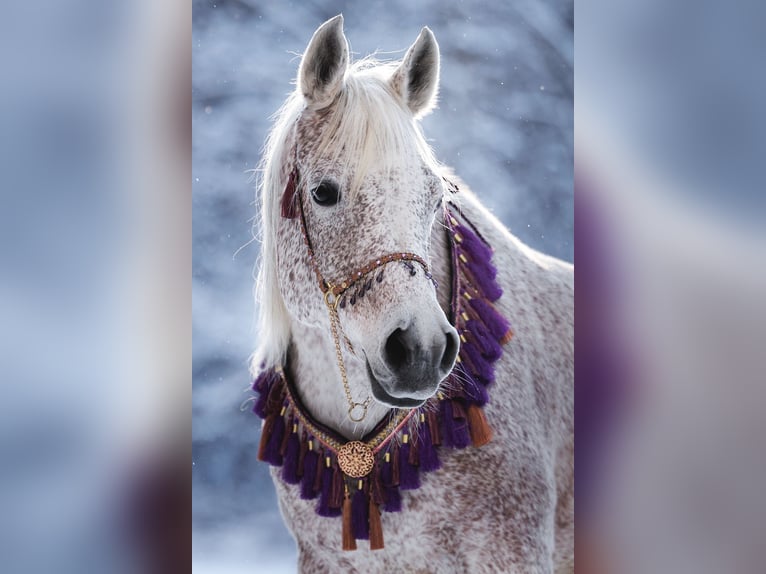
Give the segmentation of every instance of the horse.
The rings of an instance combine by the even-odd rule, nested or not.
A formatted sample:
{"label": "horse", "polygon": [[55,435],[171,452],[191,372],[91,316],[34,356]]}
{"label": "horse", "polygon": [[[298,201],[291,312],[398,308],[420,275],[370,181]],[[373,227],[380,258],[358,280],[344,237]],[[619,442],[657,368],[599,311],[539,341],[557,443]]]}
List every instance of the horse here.
{"label": "horse", "polygon": [[[285,422],[285,408],[280,402],[262,432],[281,432],[270,455],[285,466],[271,468],[281,513],[297,543],[299,572],[495,572],[560,573],[573,571],[573,266],[529,248],[511,234],[449,170],[439,163],[424,138],[419,120],[434,108],[439,85],[440,51],[433,33],[425,27],[400,62],[382,62],[367,58],[351,63],[341,14],[319,26],[300,61],[296,88],[278,112],[264,149],[260,190],[261,255],[255,292],[259,304],[258,345],[252,360],[254,374],[272,369],[272,379],[289,372],[289,389],[298,413]],[[347,540],[346,506],[351,507],[347,481],[343,509],[319,517],[311,485],[323,484],[306,462],[311,451],[322,446],[322,431],[359,446],[383,421],[406,421],[407,413],[432,416],[422,409],[451,391],[466,342],[450,318],[457,259],[452,256],[457,218],[490,251],[501,295],[493,304],[496,313],[512,321],[512,340],[504,338],[482,414],[492,431],[475,446],[439,450],[439,469],[422,476],[417,489],[401,491],[401,512],[379,512],[377,505],[370,505],[369,542],[385,533],[385,544],[343,552],[356,546],[354,536]],[[288,467],[291,443],[306,423],[314,434],[299,453],[310,495],[303,497],[294,463]],[[346,479],[370,461],[363,444],[345,473]],[[410,448],[400,429],[395,449]],[[357,275],[366,279],[351,290]]]}

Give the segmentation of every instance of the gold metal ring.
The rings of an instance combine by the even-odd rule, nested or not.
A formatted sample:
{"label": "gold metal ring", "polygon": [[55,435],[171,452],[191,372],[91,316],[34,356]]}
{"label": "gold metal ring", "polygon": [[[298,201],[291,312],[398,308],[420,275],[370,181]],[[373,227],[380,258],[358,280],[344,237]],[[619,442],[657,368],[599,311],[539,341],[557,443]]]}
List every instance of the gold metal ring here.
{"label": "gold metal ring", "polygon": [[[368,406],[366,403],[353,403],[348,410],[348,416],[351,421],[356,422],[361,422],[366,417]],[[360,417],[356,418],[353,415],[354,411],[357,410],[357,407],[361,407],[362,413]]]}

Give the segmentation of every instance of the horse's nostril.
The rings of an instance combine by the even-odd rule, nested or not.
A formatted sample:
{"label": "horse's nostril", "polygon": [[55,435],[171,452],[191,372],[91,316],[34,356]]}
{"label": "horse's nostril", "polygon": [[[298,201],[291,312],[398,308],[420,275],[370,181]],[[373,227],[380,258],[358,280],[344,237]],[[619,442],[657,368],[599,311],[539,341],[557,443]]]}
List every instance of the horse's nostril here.
{"label": "horse's nostril", "polygon": [[388,338],[385,345],[385,359],[391,369],[397,370],[403,366],[407,360],[407,348],[405,340],[405,332],[401,329],[396,328]]}
{"label": "horse's nostril", "polygon": [[441,358],[440,367],[445,371],[450,371],[458,353],[458,339],[456,334],[453,330],[446,332],[446,342],[444,351]]}

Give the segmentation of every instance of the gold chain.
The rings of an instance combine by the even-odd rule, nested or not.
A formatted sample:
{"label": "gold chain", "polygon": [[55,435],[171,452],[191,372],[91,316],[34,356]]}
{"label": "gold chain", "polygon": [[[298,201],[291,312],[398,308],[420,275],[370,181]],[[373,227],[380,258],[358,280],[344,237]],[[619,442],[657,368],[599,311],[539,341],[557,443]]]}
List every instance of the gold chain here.
{"label": "gold chain", "polygon": [[[332,285],[328,283],[328,289],[325,293],[324,299],[327,306],[330,320],[331,330],[335,347],[337,361],[341,376],[344,392],[349,405],[348,414],[349,419],[354,422],[361,422],[366,416],[371,399],[369,395],[364,402],[357,402],[353,400],[350,389],[344,361],[341,348],[339,332],[339,320],[337,309],[340,297],[334,294]],[[356,410],[361,410],[361,416],[355,416]]]}

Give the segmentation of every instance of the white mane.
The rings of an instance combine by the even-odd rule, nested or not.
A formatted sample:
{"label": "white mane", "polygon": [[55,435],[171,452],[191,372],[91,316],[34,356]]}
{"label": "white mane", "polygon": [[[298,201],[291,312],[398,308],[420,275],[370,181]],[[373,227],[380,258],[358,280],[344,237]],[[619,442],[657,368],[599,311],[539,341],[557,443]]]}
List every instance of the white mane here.
{"label": "white mane", "polygon": [[[315,172],[330,164],[337,167],[342,157],[344,173],[352,175],[349,198],[357,191],[370,167],[386,170],[394,168],[405,154],[418,153],[426,166],[438,174],[441,169],[413,116],[391,87],[388,80],[400,62],[381,63],[367,57],[349,67],[344,80],[344,86],[332,108],[309,164],[300,166],[302,174]],[[283,364],[290,339],[290,319],[280,291],[277,264],[276,230],[280,216],[280,200],[294,162],[295,126],[305,107],[305,100],[297,87],[275,116],[275,124],[267,138],[260,171],[263,175],[259,185],[261,200],[261,252],[255,294],[259,307],[257,344],[251,367],[254,372],[259,371],[262,364],[269,367]]]}

